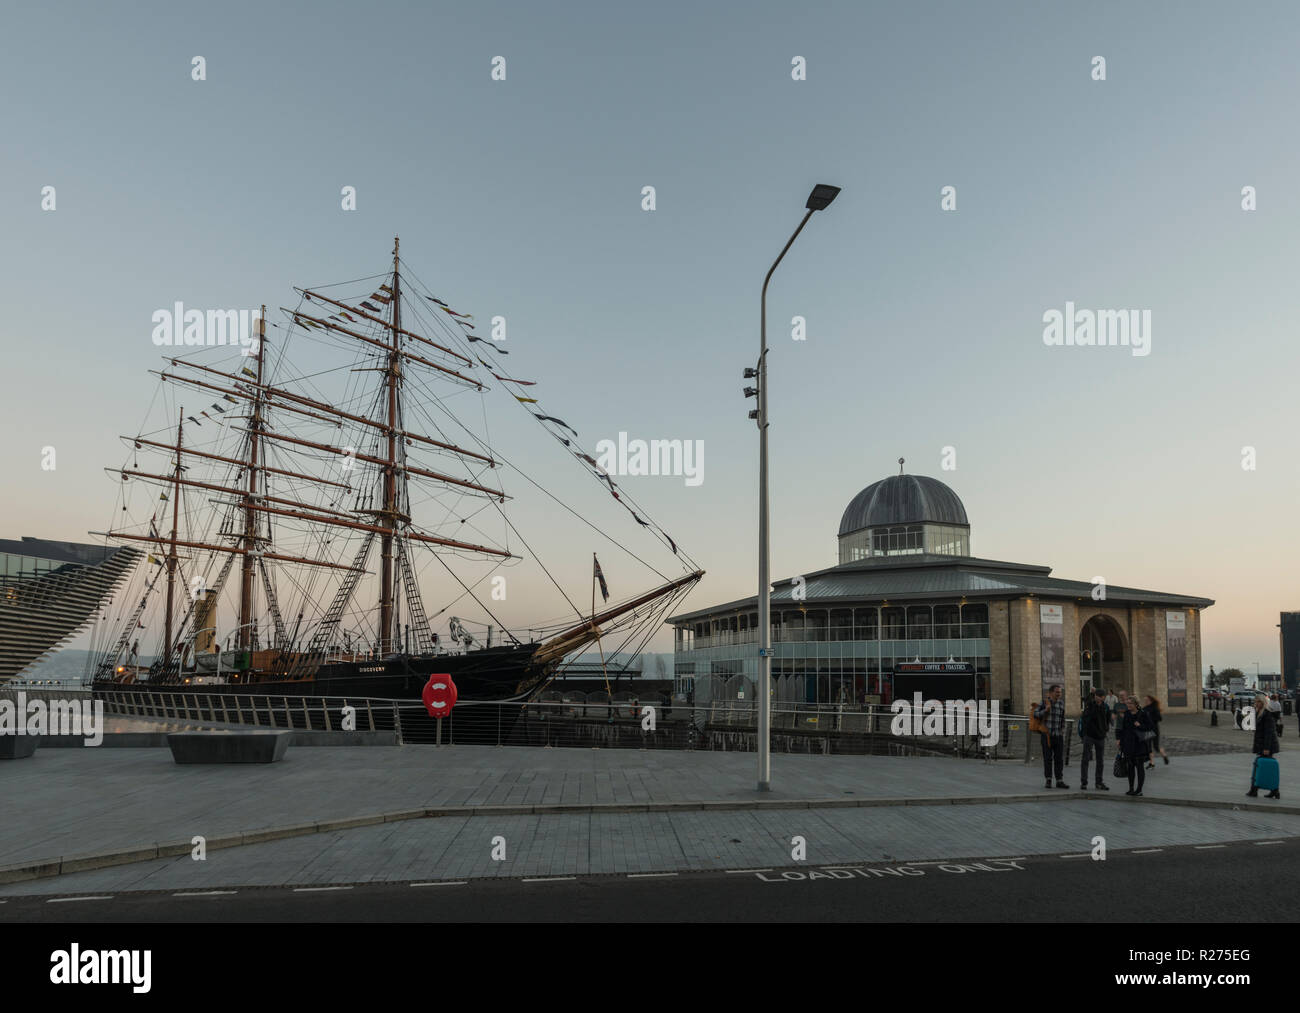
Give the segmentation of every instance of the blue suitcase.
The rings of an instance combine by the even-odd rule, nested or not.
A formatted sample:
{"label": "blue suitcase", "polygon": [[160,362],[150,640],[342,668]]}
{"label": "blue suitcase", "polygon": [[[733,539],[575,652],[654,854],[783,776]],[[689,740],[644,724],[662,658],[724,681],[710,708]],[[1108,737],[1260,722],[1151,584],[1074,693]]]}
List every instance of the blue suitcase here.
{"label": "blue suitcase", "polygon": [[1253,783],[1255,787],[1269,791],[1279,790],[1280,782],[1279,764],[1273,757],[1264,757],[1260,756],[1255,759],[1253,774]]}

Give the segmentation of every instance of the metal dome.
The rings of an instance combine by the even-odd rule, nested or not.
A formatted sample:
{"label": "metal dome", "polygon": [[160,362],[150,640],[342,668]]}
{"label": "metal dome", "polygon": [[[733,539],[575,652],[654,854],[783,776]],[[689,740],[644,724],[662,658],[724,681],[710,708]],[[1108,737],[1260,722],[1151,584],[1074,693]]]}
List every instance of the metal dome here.
{"label": "metal dome", "polygon": [[895,475],[871,484],[856,495],[844,511],[838,534],[843,536],[866,528],[885,525],[928,523],[970,526],[964,507],[954,491],[942,482],[925,476]]}

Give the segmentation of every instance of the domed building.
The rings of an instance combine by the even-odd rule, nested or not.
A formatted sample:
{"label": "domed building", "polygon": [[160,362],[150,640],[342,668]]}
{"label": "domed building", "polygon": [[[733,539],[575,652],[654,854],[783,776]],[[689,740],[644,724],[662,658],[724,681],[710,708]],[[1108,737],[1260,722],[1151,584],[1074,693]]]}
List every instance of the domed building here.
{"label": "domed building", "polygon": [[[772,596],[772,671],[778,703],[890,703],[895,672],[914,662],[963,663],[973,669],[978,694],[1021,713],[1053,683],[1063,684],[1068,712],[1077,713],[1093,686],[1156,695],[1173,712],[1199,710],[1201,701],[1200,611],[1214,604],[1210,599],[1054,578],[1047,566],[983,559],[971,555],[971,528],[964,506],[955,491],[938,479],[901,473],[870,484],[850,500],[839,523],[838,565],[774,582]],[[697,701],[731,694],[752,701],[758,666],[757,596],[673,617],[676,676],[697,689]]]}
{"label": "domed building", "polygon": [[839,555],[841,564],[879,556],[924,553],[952,556],[969,556],[969,527],[964,505],[948,486],[932,478],[900,474],[874,483],[855,496],[844,512],[839,529]]}

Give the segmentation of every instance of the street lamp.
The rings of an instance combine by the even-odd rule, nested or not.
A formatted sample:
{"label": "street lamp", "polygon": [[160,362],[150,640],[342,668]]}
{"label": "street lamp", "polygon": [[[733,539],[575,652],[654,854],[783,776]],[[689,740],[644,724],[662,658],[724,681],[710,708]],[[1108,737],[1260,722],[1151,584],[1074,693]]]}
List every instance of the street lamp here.
{"label": "street lamp", "polygon": [[[760,437],[759,489],[759,614],[760,640],[758,674],[758,791],[770,791],[770,744],[771,712],[770,708],[771,636],[770,609],[768,461],[768,406],[766,322],[766,293],[772,275],[814,212],[826,209],[840,192],[840,187],[818,184],[813,188],[806,203],[806,214],[767,273],[762,287],[761,304],[760,354],[757,366],[757,387],[758,408],[749,414],[756,419]],[[747,379],[752,372],[746,369]]]}

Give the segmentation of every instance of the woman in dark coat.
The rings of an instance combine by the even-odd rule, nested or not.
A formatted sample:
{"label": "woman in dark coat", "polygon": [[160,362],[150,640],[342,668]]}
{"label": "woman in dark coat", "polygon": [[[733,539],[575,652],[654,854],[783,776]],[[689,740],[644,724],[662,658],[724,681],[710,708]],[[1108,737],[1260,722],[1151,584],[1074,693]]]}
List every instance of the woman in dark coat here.
{"label": "woman in dark coat", "polygon": [[1144,697],[1146,703],[1142,708],[1149,721],[1149,727],[1156,733],[1149,743],[1150,753],[1147,765],[1148,769],[1155,767],[1154,759],[1157,751],[1162,758],[1165,764],[1170,763],[1168,757],[1160,742],[1160,724],[1162,717],[1160,702],[1154,696],[1148,695]]}
{"label": "woman in dark coat", "polygon": [[[1267,707],[1267,699],[1262,694],[1256,696],[1254,705],[1255,711],[1255,728],[1253,738],[1253,752],[1258,756],[1275,758],[1281,747],[1276,732],[1276,714]],[[1248,796],[1257,797],[1258,790],[1254,782],[1254,772],[1252,769],[1252,782]],[[1280,799],[1280,791],[1275,789],[1266,797]]]}
{"label": "woman in dark coat", "polygon": [[[1126,794],[1130,796],[1141,796],[1145,778],[1145,765],[1149,751],[1148,743],[1143,733],[1152,730],[1152,724],[1147,714],[1139,708],[1135,697],[1129,697],[1127,701],[1127,712],[1124,716],[1119,738],[1120,742],[1120,750],[1126,762],[1126,771],[1130,787]],[[1135,774],[1137,779],[1135,791],[1134,786]]]}

